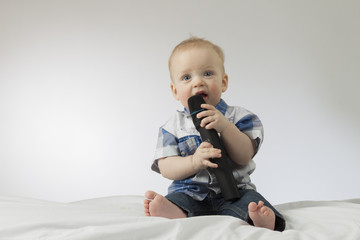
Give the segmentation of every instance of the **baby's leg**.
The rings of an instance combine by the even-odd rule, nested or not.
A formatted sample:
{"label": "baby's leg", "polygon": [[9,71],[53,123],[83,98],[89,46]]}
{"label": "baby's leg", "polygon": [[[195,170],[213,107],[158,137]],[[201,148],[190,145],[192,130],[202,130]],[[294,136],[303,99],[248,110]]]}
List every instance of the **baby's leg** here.
{"label": "baby's leg", "polygon": [[187,216],[180,208],[171,202],[161,195],[158,194],[153,191],[147,191],[145,194],[144,207],[144,211],[146,216],[152,216],[163,217],[171,219],[182,218],[186,218]]}
{"label": "baby's leg", "polygon": [[265,204],[261,201],[260,200],[258,204],[255,203],[257,202],[251,202],[248,206],[249,215],[254,224],[254,226],[259,227],[267,228],[271,230],[274,230],[275,226],[275,214],[272,209],[266,206],[263,205]]}

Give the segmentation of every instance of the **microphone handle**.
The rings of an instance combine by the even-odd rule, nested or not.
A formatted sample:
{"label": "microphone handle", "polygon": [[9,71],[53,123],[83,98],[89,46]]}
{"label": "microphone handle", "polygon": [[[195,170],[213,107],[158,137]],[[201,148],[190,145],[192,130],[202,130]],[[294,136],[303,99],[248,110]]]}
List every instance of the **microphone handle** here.
{"label": "microphone handle", "polygon": [[230,165],[227,160],[225,148],[221,144],[219,135],[215,129],[208,130],[204,128],[199,126],[197,129],[200,133],[202,140],[208,142],[212,144],[214,148],[221,149],[221,153],[222,157],[218,158],[211,159],[211,162],[218,164],[218,168],[208,168],[213,171],[217,179],[223,196],[226,201],[231,201],[239,199],[241,197],[234,177],[231,169]]}

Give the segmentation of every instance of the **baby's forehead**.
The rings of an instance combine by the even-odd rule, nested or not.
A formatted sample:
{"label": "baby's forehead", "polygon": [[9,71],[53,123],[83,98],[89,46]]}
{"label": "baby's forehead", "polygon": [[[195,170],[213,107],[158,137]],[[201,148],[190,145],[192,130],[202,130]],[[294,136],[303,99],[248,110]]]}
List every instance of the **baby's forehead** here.
{"label": "baby's forehead", "polygon": [[195,50],[204,50],[213,52],[217,53],[216,51],[211,45],[207,44],[199,44],[195,45],[191,45],[182,47],[175,50],[173,54],[174,55],[188,51]]}
{"label": "baby's forehead", "polygon": [[204,50],[210,52],[218,57],[222,63],[223,65],[224,63],[222,56],[209,44],[196,44],[198,45],[191,44],[193,45],[185,46],[175,49],[175,50],[172,54],[169,60],[169,67],[171,66],[173,59],[179,55],[190,51],[197,50]]}

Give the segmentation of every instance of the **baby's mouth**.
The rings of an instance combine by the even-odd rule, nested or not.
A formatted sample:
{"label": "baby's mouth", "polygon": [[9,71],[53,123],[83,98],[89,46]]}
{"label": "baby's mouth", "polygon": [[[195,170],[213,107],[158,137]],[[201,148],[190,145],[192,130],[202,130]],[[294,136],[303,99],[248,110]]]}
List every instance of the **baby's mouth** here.
{"label": "baby's mouth", "polygon": [[208,94],[205,92],[201,91],[201,92],[196,93],[196,95],[199,95],[203,97],[204,101],[206,101]]}

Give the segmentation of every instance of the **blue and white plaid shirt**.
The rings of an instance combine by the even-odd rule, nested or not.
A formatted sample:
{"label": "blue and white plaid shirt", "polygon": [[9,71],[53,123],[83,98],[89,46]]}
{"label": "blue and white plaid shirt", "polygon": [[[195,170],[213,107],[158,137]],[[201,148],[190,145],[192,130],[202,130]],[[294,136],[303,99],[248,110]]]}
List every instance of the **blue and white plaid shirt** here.
{"label": "blue and white plaid shirt", "polygon": [[[153,163],[151,169],[159,173],[158,159],[173,156],[180,156],[185,157],[194,154],[197,148],[202,141],[199,133],[196,129],[188,110],[185,107],[184,111],[179,111],[164,125],[160,128],[157,146]],[[263,130],[262,123],[256,115],[241,107],[228,106],[221,98],[220,103],[215,106],[227,119],[236,125],[238,129],[244,133],[256,142],[256,152],[258,151],[263,139]],[[206,169],[200,171],[196,174],[186,179],[173,181],[168,190],[169,193],[176,192],[182,192],[192,197],[196,200],[202,200],[206,197],[210,190],[220,193],[219,185],[214,174]],[[251,182],[250,175],[255,169],[255,163],[252,159],[247,165],[241,166],[235,163],[229,159],[232,167],[232,171],[239,188],[256,189],[255,185]]]}

